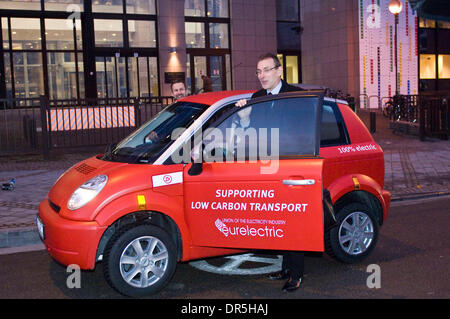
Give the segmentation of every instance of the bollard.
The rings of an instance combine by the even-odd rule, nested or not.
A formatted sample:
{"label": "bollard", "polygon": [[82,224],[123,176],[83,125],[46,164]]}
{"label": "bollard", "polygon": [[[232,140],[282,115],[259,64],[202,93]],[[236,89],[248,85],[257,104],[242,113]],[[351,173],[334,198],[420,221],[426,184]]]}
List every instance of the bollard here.
{"label": "bollard", "polygon": [[376,131],[376,113],[372,111],[370,113],[370,130],[371,134],[375,133]]}

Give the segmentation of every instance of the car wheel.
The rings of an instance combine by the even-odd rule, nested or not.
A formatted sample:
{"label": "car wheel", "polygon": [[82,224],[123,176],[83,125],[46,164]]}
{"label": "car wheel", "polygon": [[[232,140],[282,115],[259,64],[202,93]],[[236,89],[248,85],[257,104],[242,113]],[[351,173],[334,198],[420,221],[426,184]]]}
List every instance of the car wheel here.
{"label": "car wheel", "polygon": [[370,254],[376,245],[378,237],[378,223],[370,210],[366,205],[358,203],[353,203],[345,206],[337,212],[337,222],[336,226],[329,230],[326,234],[325,242],[327,253],[339,261],[347,263],[355,263],[361,261]]}
{"label": "car wheel", "polygon": [[174,246],[168,234],[160,228],[152,225],[140,225],[131,228],[127,228],[119,232],[113,237],[105,251],[104,258],[104,275],[109,284],[115,289],[122,294],[133,297],[139,297],[155,293],[164,287],[170,280],[176,268],[176,255]]}

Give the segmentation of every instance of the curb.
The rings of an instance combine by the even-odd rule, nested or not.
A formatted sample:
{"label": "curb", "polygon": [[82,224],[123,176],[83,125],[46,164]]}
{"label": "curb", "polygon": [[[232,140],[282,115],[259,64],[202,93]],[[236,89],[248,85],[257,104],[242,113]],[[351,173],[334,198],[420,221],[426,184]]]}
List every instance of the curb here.
{"label": "curb", "polygon": [[18,228],[8,229],[4,230],[0,229],[0,249],[18,247],[38,244],[42,242],[39,236],[36,226],[29,226],[24,228]]}
{"label": "curb", "polygon": [[444,192],[437,192],[421,193],[403,194],[405,195],[392,196],[391,201],[392,202],[398,202],[410,200],[424,199],[429,198],[440,197],[450,195],[450,191],[446,191]]}

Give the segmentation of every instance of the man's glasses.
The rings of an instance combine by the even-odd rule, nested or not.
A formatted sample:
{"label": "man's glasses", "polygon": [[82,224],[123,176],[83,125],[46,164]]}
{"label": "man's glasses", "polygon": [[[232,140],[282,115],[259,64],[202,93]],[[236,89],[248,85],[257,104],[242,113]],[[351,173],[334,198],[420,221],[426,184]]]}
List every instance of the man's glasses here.
{"label": "man's glasses", "polygon": [[270,71],[278,68],[280,66],[275,66],[271,68],[266,68],[262,70],[256,70],[255,74],[256,76],[260,76],[262,74],[266,74],[270,72]]}

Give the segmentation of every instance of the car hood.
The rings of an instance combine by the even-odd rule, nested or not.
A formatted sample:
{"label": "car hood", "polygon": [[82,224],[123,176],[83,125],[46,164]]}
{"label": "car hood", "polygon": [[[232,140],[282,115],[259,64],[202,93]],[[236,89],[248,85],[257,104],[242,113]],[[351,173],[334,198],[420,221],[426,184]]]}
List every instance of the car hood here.
{"label": "car hood", "polygon": [[[101,159],[101,156],[96,156],[85,160],[75,165],[64,173],[57,181],[48,194],[48,199],[51,203],[53,207],[57,209],[62,217],[75,220],[93,220],[96,211],[101,207],[115,199],[128,193],[152,188],[152,176],[179,171],[182,171],[182,165],[169,165],[133,164],[105,161]],[[83,184],[98,175],[104,175],[108,176],[108,181],[104,187],[95,198],[82,207],[74,211],[68,210],[67,205],[68,201],[75,190]]]}

